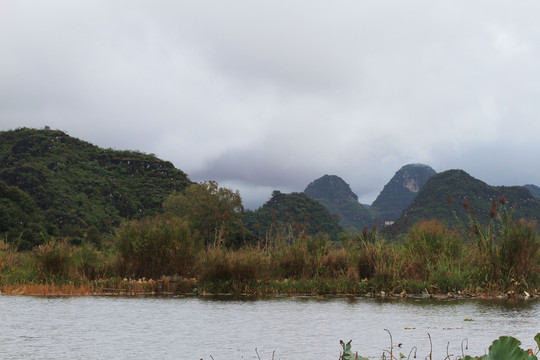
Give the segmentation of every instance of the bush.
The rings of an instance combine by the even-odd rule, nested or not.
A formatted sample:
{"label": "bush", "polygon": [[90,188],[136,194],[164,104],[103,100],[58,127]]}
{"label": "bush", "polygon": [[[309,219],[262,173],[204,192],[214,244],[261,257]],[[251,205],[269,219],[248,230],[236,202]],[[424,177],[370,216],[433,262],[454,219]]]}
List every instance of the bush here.
{"label": "bush", "polygon": [[540,247],[540,243],[536,229],[537,223],[522,221],[511,224],[509,230],[506,235],[502,238],[499,251],[499,259],[503,274],[507,276],[513,276],[521,278],[526,278],[533,274],[537,268],[538,262],[538,254]]}
{"label": "bush", "polygon": [[256,248],[244,248],[244,249],[231,253],[231,258],[230,262],[231,266],[231,275],[234,280],[241,281],[254,281],[265,277],[265,271],[268,266],[267,258],[263,252]]}
{"label": "bush", "polygon": [[111,267],[113,262],[111,254],[106,252],[96,250],[93,244],[87,243],[82,243],[76,250],[73,255],[77,273],[82,277],[89,280],[96,280],[112,274],[112,270]]}
{"label": "bush", "polygon": [[129,276],[155,278],[165,275],[192,275],[194,264],[194,256],[198,249],[198,242],[191,233],[189,223],[181,218],[158,216],[154,218],[132,221],[121,226],[117,234],[117,245],[120,271]]}
{"label": "bush", "polygon": [[330,276],[337,278],[341,277],[347,274],[349,265],[349,255],[345,249],[340,249],[338,250],[333,250],[328,253],[322,257],[321,263],[324,267]]}
{"label": "bush", "polygon": [[47,280],[51,279],[56,280],[70,280],[76,275],[76,271],[73,256],[75,250],[72,245],[68,244],[67,240],[58,241],[53,239],[47,243],[39,246],[33,250],[39,280]]}
{"label": "bush", "polygon": [[413,226],[408,232],[405,243],[405,248],[407,256],[404,262],[404,272],[407,276],[418,279],[426,279],[435,272],[444,273],[447,268],[449,263],[457,270],[459,270],[463,253],[463,245],[457,234],[448,230],[445,224],[437,220],[422,220]]}

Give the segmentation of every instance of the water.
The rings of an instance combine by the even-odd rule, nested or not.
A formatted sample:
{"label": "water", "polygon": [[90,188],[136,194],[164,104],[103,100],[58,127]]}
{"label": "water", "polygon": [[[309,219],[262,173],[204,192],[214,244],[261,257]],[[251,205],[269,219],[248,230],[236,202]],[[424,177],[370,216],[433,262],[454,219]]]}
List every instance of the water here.
{"label": "water", "polygon": [[239,299],[221,298],[138,298],[87,297],[52,298],[0,296],[0,359],[213,359],[272,359],[273,351],[275,359],[338,359],[340,352],[339,340],[352,340],[353,349],[370,358],[380,358],[383,350],[390,348],[390,338],[385,328],[392,333],[395,351],[408,355],[412,347],[418,347],[418,359],[429,355],[430,347],[428,332],[433,339],[433,359],[444,359],[447,351],[455,356],[461,355],[461,344],[464,339],[468,339],[469,355],[482,355],[493,340],[502,335],[511,335],[521,340],[525,348],[534,348],[534,335],[540,331],[540,301],[423,300],[329,299],[305,298]]}

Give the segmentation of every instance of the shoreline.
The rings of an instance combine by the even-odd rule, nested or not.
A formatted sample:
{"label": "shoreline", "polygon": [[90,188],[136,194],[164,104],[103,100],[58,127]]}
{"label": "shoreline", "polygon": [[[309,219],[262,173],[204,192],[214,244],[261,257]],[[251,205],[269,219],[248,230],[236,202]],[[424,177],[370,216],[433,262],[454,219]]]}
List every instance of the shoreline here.
{"label": "shoreline", "polygon": [[[382,291],[376,292],[350,293],[346,292],[340,293],[328,293],[293,291],[282,292],[278,291],[220,292],[198,291],[196,287],[194,291],[169,291],[165,289],[159,290],[139,287],[125,288],[120,287],[114,288],[108,288],[91,284],[74,285],[70,284],[57,285],[53,284],[18,284],[16,285],[0,285],[0,296],[65,297],[134,297],[138,298],[149,297],[199,297],[204,298],[219,297],[242,298],[342,298],[368,299],[372,298],[394,300],[406,299],[419,300],[502,300],[540,300],[540,296],[537,289],[533,293],[525,292],[517,293],[513,291],[503,292],[481,292],[475,293],[469,292],[427,293],[395,293]],[[133,282],[137,284],[146,284],[141,282]]]}

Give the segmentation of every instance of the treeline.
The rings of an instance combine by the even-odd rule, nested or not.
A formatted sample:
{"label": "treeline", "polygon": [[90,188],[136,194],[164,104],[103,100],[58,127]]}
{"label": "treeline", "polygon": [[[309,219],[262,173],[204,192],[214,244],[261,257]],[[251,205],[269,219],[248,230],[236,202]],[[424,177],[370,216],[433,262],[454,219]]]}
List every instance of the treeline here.
{"label": "treeline", "polygon": [[0,285],[5,292],[24,284],[47,284],[83,286],[105,282],[109,288],[125,286],[125,279],[143,279],[138,284],[152,288],[158,280],[180,284],[173,290],[179,292],[217,293],[228,292],[259,294],[285,293],[332,294],[400,293],[463,294],[485,293],[538,294],[540,283],[540,243],[534,222],[513,220],[504,198],[494,201],[489,212],[490,222],[482,224],[472,215],[456,229],[450,229],[442,222],[435,220],[423,220],[411,225],[398,241],[388,242],[379,230],[374,228],[357,235],[343,235],[335,242],[325,232],[311,232],[308,227],[309,219],[302,221],[288,217],[275,217],[276,221],[255,234],[244,226],[241,200],[238,193],[220,187],[214,182],[190,185],[184,193],[174,193],[164,200],[162,214],[123,223],[117,230],[112,241],[99,247],[91,242],[74,245],[66,238],[53,238],[29,251],[19,252],[13,243],[0,242]]}

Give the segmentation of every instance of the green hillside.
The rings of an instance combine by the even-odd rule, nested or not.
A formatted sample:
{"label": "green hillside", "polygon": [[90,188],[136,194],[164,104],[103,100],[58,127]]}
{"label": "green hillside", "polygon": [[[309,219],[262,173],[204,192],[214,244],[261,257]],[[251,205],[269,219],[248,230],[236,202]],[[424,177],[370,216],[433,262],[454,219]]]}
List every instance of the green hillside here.
{"label": "green hillside", "polygon": [[243,222],[245,227],[259,238],[264,238],[271,234],[278,232],[293,232],[296,236],[302,232],[307,235],[315,235],[318,233],[327,233],[331,239],[336,241],[343,230],[339,223],[339,218],[335,215],[329,212],[327,208],[319,202],[302,193],[296,193],[284,194],[277,190],[272,193],[272,198],[255,211],[245,211]]}
{"label": "green hillside", "polygon": [[392,221],[399,217],[404,209],[408,207],[427,181],[437,173],[431,167],[421,164],[408,164],[399,169],[386,185],[371,206],[370,210],[375,217],[384,221]]}
{"label": "green hillside", "polygon": [[369,210],[358,202],[358,197],[351,189],[349,185],[344,180],[337,176],[333,175],[326,175],[314,181],[308,185],[304,191],[305,194],[314,199],[319,201],[324,205],[333,213],[339,216],[341,226],[351,233],[361,232],[364,226],[371,227],[374,222],[374,219]]}
{"label": "green hillside", "polygon": [[469,218],[468,212],[463,205],[465,199],[468,209],[474,213],[480,223],[487,223],[489,219],[489,212],[493,201],[497,201],[500,195],[504,195],[516,218],[525,218],[531,220],[536,220],[540,218],[540,201],[531,195],[530,191],[522,186],[492,186],[472,177],[463,170],[449,170],[435,175],[429,179],[407,209],[403,210],[403,214],[395,223],[404,223],[404,216],[408,216],[408,223],[413,224],[422,219],[439,219],[452,226],[458,225],[453,214],[453,209],[459,218],[466,224]]}
{"label": "green hillside", "polygon": [[173,191],[181,191],[191,182],[185,173],[177,169],[169,162],[158,159],[155,155],[131,151],[122,151],[100,148],[87,142],[69,136],[62,131],[46,129],[41,130],[22,128],[16,130],[0,132],[0,234],[10,242],[18,242],[20,248],[26,249],[43,242],[52,236],[68,236],[74,241],[80,241],[85,237],[91,240],[103,234],[111,233],[122,220],[152,215],[161,210],[161,205],[166,196]]}

